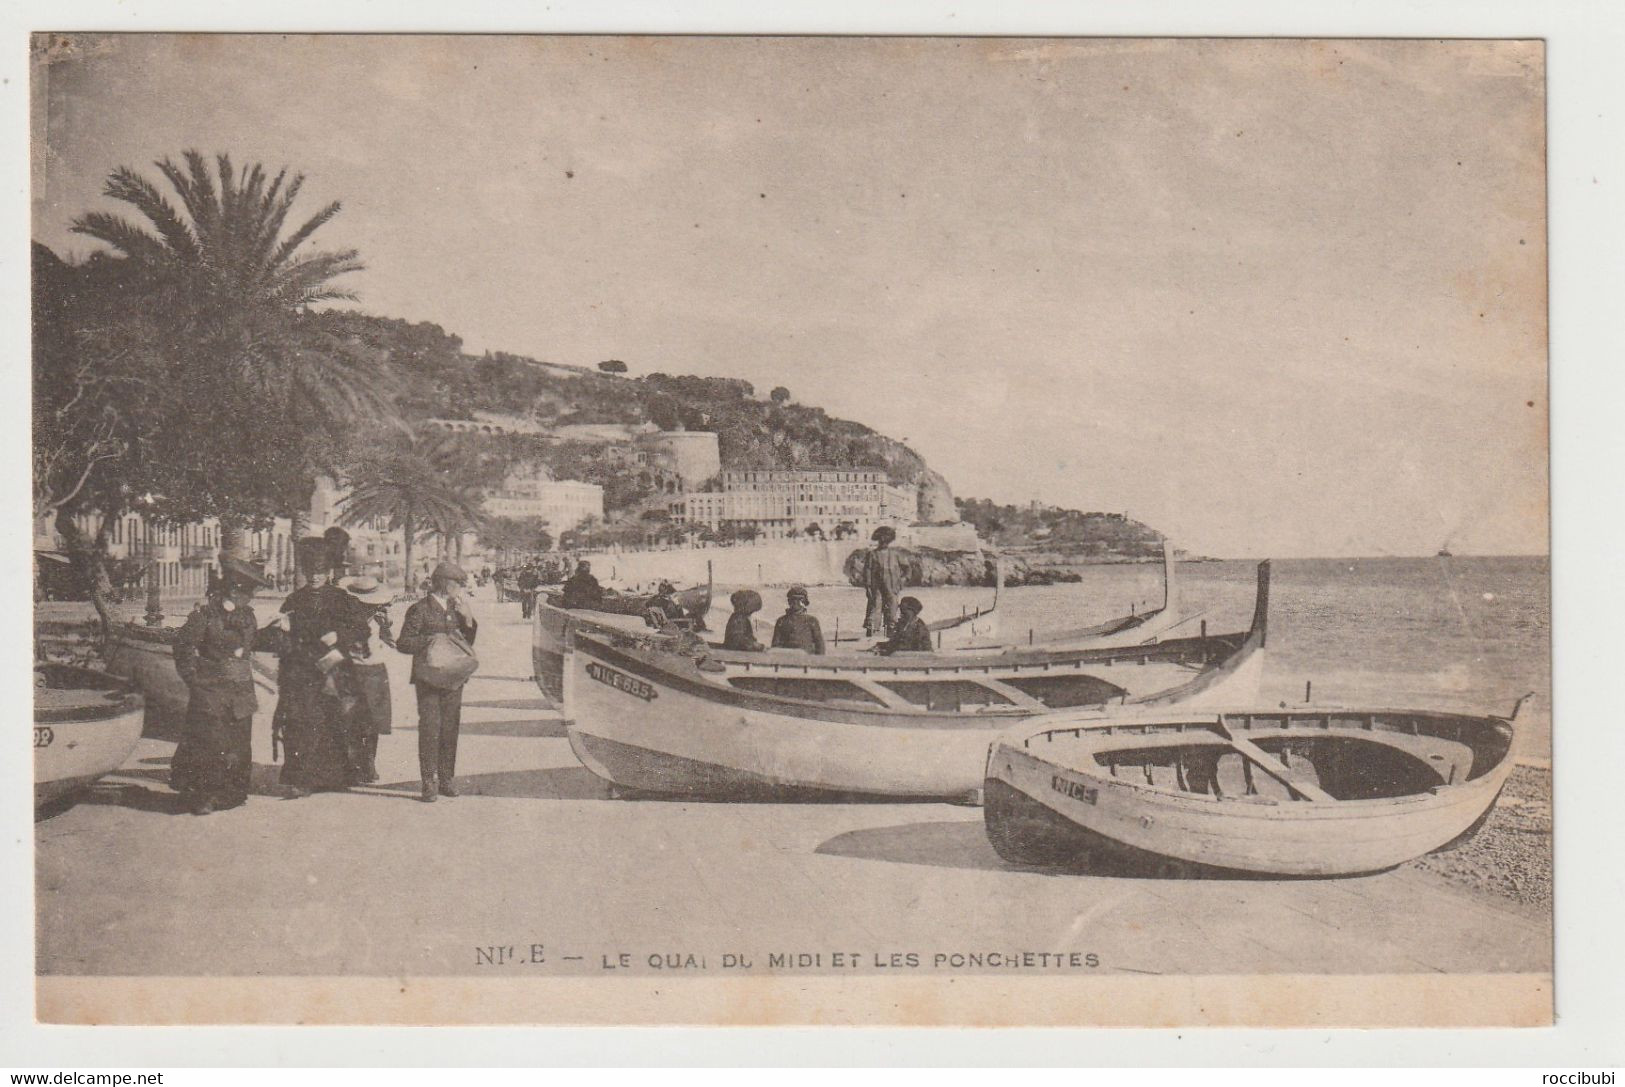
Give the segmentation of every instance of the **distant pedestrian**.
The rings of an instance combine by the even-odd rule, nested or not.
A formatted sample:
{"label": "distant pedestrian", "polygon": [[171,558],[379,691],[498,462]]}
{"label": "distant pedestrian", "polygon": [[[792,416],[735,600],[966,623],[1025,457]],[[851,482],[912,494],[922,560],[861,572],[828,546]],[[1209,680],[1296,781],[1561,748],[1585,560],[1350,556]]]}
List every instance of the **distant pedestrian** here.
{"label": "distant pedestrian", "polygon": [[864,580],[867,602],[864,628],[867,636],[876,637],[882,634],[891,638],[897,623],[897,597],[903,585],[903,569],[900,555],[890,547],[897,534],[890,526],[882,525],[874,530],[872,537],[874,545],[865,555]]}
{"label": "distant pedestrian", "polygon": [[776,622],[772,637],[772,647],[798,649],[809,653],[821,655],[825,653],[825,644],[818,619],[807,612],[810,601],[808,592],[803,586],[794,586],[787,592],[787,610]]}
{"label": "distant pedestrian", "polygon": [[755,638],[752,616],[761,609],[763,603],[759,594],[753,590],[741,589],[731,594],[730,599],[733,609],[725,628],[723,650],[761,652],[766,648]]}
{"label": "distant pedestrian", "polygon": [[567,609],[601,610],[603,602],[603,589],[592,574],[590,561],[583,560],[577,564],[575,572],[563,583],[562,606]]}
{"label": "distant pedestrian", "polygon": [[171,761],[171,783],[194,814],[205,815],[245,804],[250,785],[252,720],[258,701],[250,663],[251,653],[276,635],[274,627],[261,632],[250,604],[256,589],[269,587],[269,581],[248,563],[228,557],[222,561],[223,574],[206,600],[195,608],[176,636],[173,651],[175,669],[189,690],[185,730]]}
{"label": "distant pedestrian", "polygon": [[520,594],[520,599],[523,618],[527,619],[532,618],[540,579],[533,563],[527,563],[519,572],[517,582]]}
{"label": "distant pedestrian", "polygon": [[898,652],[930,652],[933,648],[931,634],[928,626],[921,616],[923,609],[921,602],[913,596],[904,596],[899,603],[900,618],[896,632],[891,639],[881,643],[876,647],[877,651],[887,655]]}
{"label": "distant pedestrian", "polygon": [[458,797],[455,776],[463,687],[467,674],[460,681],[444,675],[434,657],[438,642],[450,642],[450,655],[462,650],[472,662],[478,623],[456,590],[467,583],[467,575],[454,564],[443,560],[431,573],[429,594],[409,607],[396,640],[397,650],[413,656],[412,677],[418,704],[418,748],[423,801],[431,803],[439,796]]}

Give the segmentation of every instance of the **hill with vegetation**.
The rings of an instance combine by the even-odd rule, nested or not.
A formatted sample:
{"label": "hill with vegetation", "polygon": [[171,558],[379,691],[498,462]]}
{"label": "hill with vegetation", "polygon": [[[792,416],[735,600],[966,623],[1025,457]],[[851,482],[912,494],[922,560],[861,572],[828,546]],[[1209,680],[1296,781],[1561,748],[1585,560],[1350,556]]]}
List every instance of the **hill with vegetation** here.
{"label": "hill with vegetation", "polygon": [[1153,528],[1119,513],[1087,512],[1038,504],[1001,505],[985,499],[965,498],[955,500],[962,519],[976,526],[979,536],[1003,548],[1038,550],[1054,553],[1061,560],[1135,560],[1160,556],[1163,536]]}
{"label": "hill with vegetation", "polygon": [[[908,447],[861,424],[831,416],[819,407],[797,403],[788,389],[779,387],[760,397],[751,383],[740,379],[654,373],[632,376],[618,359],[597,370],[562,365],[503,352],[465,353],[461,339],[436,325],[337,311],[320,316],[337,336],[385,355],[398,387],[394,402],[409,423],[433,418],[470,419],[480,410],[530,418],[545,428],[605,424],[716,432],[723,468],[884,467],[894,484],[917,485],[923,481],[939,494],[937,517],[951,516],[951,493],[944,482]],[[653,483],[633,465],[602,456],[601,446],[585,441],[544,441],[513,434],[496,436],[457,434],[458,440],[478,448],[495,473],[522,461],[543,463],[558,477],[604,484],[609,514],[636,511],[654,495]]]}

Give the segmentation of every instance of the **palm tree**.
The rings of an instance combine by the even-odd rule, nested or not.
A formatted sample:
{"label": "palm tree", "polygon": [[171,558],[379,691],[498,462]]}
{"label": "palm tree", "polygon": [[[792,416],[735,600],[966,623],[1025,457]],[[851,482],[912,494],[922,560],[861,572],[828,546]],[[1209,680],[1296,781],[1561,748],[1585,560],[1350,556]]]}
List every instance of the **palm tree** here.
{"label": "palm tree", "polygon": [[438,532],[443,539],[461,526],[478,526],[483,522],[480,491],[469,483],[459,450],[444,436],[421,437],[397,433],[375,452],[360,459],[350,474],[351,491],[344,503],[343,522],[353,525],[377,518],[391,530],[402,530],[405,541],[403,583],[408,593],[414,588],[414,542],[421,532]]}
{"label": "palm tree", "polygon": [[[310,252],[304,244],[340,211],[340,202],[329,203],[289,232],[283,232],[305,179],[284,169],[272,177],[259,163],[238,170],[223,153],[210,165],[201,153],[188,149],[179,164],[167,158],[154,164],[180,199],[178,209],[153,182],[126,166],[111,173],[103,193],[134,208],[144,221],[91,211],[73,221],[72,230],[103,242],[125,258],[132,281],[164,313],[185,379],[214,416],[197,423],[188,404],[177,442],[206,446],[195,459],[219,465],[211,503],[225,511],[221,518],[223,554],[241,552],[241,517],[268,505],[288,507],[290,494],[309,494],[309,480],[323,464],[315,451],[351,427],[358,416],[391,416],[382,359],[340,340],[307,310],[312,305],[356,298],[332,281],[363,268],[356,251]],[[195,475],[182,472],[176,486]]]}

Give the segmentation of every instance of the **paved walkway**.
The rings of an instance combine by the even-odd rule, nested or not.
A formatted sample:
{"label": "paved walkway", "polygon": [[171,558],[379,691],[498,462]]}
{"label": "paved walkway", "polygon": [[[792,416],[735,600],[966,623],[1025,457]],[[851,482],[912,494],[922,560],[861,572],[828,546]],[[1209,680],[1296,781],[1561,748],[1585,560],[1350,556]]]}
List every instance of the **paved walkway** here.
{"label": "paved walkway", "polygon": [[[269,748],[269,704],[255,720],[256,791],[246,807],[203,818],[181,815],[166,782],[173,744],[145,739],[125,768],[67,811],[37,823],[38,967],[43,974],[471,975],[496,969],[550,974],[601,973],[606,962],[644,972],[701,961],[713,972],[732,954],[765,971],[771,954],[821,956],[813,970],[835,972],[834,953],[860,955],[864,971],[913,953],[926,971],[978,953],[989,970],[1024,952],[1095,954],[1100,972],[1168,974],[1547,971],[1551,946],[1548,922],[1408,868],[1361,879],[1290,882],[1172,881],[1059,875],[1011,869],[988,846],[977,809],[937,804],[737,804],[618,800],[574,759],[555,714],[542,710],[530,678],[528,632],[515,607],[480,600],[482,670],[468,688],[458,776],[466,795],[427,806],[417,801],[415,706],[405,681],[407,658],[392,658],[397,730],[380,743],[381,786],[293,801],[276,797]],[[543,944],[540,963],[528,962],[532,944]]]}

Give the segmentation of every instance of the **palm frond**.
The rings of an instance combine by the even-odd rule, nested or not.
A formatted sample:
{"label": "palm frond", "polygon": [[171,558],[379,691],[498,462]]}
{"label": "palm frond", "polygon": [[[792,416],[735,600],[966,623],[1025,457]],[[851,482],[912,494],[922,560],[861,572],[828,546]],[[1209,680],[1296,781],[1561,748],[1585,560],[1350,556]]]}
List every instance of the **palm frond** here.
{"label": "palm frond", "polygon": [[110,175],[104,190],[105,195],[133,206],[152,223],[171,252],[181,259],[190,259],[197,254],[197,241],[192,231],[181,218],[173,205],[145,178],[127,167],[119,167]]}
{"label": "palm frond", "polygon": [[103,242],[132,260],[152,267],[169,261],[170,255],[162,240],[131,222],[118,216],[101,212],[90,212],[74,220],[70,227],[72,232],[88,236]]}
{"label": "palm frond", "polygon": [[290,235],[278,248],[272,262],[275,265],[281,266],[316,230],[336,216],[341,209],[341,202],[334,201],[319,211]]}

